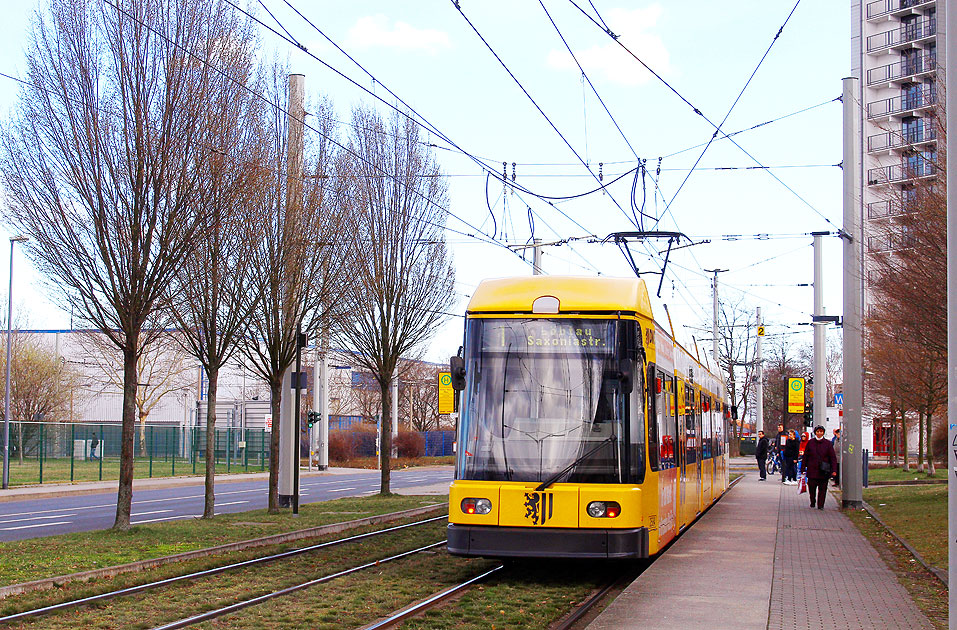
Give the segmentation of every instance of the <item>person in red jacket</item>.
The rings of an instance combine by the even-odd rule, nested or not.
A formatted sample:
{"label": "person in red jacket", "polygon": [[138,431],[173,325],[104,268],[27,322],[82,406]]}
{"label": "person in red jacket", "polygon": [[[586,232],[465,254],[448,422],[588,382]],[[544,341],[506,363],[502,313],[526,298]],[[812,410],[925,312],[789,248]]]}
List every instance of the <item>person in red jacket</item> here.
{"label": "person in red jacket", "polygon": [[825,428],[819,425],[814,430],[814,438],[809,440],[805,448],[802,460],[802,469],[807,476],[810,501],[810,508],[823,509],[829,479],[837,474],[837,460],[832,443],[824,438]]}

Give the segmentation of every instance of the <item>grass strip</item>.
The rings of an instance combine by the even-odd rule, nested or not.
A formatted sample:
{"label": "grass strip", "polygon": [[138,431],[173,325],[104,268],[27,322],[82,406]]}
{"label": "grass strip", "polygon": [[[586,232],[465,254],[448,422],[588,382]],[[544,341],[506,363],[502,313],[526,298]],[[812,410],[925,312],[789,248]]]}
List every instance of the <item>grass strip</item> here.
{"label": "grass strip", "polygon": [[946,480],[946,467],[936,470],[933,476],[913,469],[905,472],[901,467],[886,467],[882,468],[869,468],[868,473],[868,483],[883,482],[916,481],[941,480]]}
{"label": "grass strip", "polygon": [[936,567],[948,567],[947,522],[947,485],[933,485],[931,486],[907,486],[868,488],[864,492],[864,498],[895,533],[912,545],[929,564]]}
{"label": "grass strip", "polygon": [[[58,628],[95,627],[150,628],[291,586],[340,571],[346,568],[426,545],[444,539],[444,523],[411,528],[376,538],[336,547],[241,571],[220,574],[189,582],[179,583],[163,589],[112,600],[11,626],[15,628]],[[117,580],[103,580],[111,582],[133,577],[124,576]],[[83,586],[78,591],[97,585]],[[268,607],[277,607],[283,604],[273,604]],[[32,597],[23,596],[24,601]],[[282,598],[274,602],[286,601]]]}
{"label": "grass strip", "polygon": [[270,514],[265,510],[223,514],[207,520],[198,518],[138,525],[127,531],[101,530],[0,543],[0,585],[14,584],[65,574],[118,565],[296,530],[404,510],[445,501],[446,497],[392,495],[387,497],[377,496],[340,499],[300,506],[300,516],[294,517],[288,511],[278,514]]}

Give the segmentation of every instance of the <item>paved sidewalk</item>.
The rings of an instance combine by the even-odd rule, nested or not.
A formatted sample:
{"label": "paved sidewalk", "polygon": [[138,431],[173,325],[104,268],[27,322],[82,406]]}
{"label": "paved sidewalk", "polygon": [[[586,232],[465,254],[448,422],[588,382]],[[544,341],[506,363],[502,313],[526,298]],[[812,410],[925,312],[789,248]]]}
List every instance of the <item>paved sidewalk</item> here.
{"label": "paved sidewalk", "polygon": [[810,509],[806,495],[799,495],[796,486],[783,486],[777,479],[759,483],[755,474],[749,474],[677,541],[588,626],[589,630],[609,630],[650,628],[684,630],[706,626],[717,630],[822,629],[933,629],[868,541],[838,509],[834,497],[830,495],[824,510]]}

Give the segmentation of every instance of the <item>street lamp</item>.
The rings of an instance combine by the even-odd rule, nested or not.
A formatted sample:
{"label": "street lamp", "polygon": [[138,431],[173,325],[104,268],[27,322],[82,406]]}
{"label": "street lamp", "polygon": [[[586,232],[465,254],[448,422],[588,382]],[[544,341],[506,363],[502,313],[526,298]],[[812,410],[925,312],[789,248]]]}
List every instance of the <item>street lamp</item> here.
{"label": "street lamp", "polygon": [[21,236],[10,237],[10,255],[8,301],[7,334],[5,371],[4,419],[3,460],[2,488],[7,489],[9,485],[9,427],[11,388],[11,342],[12,308],[12,271],[14,244],[29,241],[28,237],[20,235]]}

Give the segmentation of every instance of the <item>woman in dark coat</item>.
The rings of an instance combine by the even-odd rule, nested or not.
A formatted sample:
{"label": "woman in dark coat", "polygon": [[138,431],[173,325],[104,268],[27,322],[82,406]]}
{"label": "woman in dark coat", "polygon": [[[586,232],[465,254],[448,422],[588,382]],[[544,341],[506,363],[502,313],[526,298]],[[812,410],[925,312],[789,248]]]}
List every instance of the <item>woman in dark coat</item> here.
{"label": "woman in dark coat", "polygon": [[837,474],[837,459],[832,443],[824,438],[825,430],[823,426],[817,426],[814,430],[814,437],[807,443],[802,460],[802,468],[808,479],[808,488],[810,500],[810,507],[814,508],[823,509],[829,479]]}
{"label": "woman in dark coat", "polygon": [[797,475],[796,466],[799,456],[799,443],[795,431],[789,430],[783,452],[784,465],[783,472],[785,476],[785,483],[791,485],[797,484]]}

